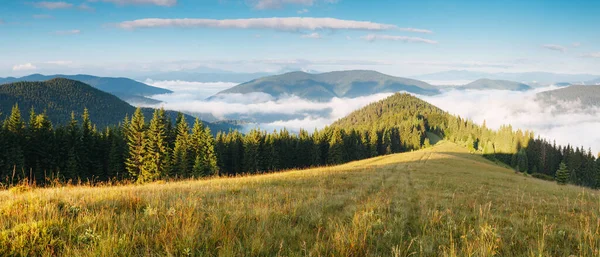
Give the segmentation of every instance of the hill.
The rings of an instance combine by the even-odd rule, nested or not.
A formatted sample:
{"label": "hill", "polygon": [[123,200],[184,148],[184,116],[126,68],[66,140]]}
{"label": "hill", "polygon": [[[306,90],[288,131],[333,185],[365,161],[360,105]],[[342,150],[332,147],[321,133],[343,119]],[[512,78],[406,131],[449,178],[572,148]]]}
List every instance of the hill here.
{"label": "hill", "polygon": [[353,71],[340,71],[317,74],[313,74],[304,72],[292,72],[275,76],[266,77],[250,81],[220,92],[217,95],[223,94],[260,92],[269,94],[275,97],[281,97],[287,95],[295,95],[302,98],[318,101],[325,101],[335,97],[346,97],[351,98],[379,93],[390,93],[402,91],[424,95],[429,95],[438,94],[439,90],[433,86],[421,81],[390,76],[378,72],[372,71],[355,70]]}
{"label": "hill", "polygon": [[491,90],[489,89],[498,90],[521,91],[526,91],[532,89],[531,87],[527,85],[522,83],[504,80],[479,79],[461,87],[459,87],[460,89],[481,90]]}
{"label": "hill", "polygon": [[598,232],[597,191],[530,178],[501,167],[450,142],[442,142],[434,147],[414,152],[383,156],[338,166],[234,178],[219,178],[139,185],[93,187],[83,186],[27,190],[0,191],[0,255],[41,256],[67,255],[72,256],[194,256],[198,255],[263,256],[515,256],[592,256],[597,252]]}
{"label": "hill", "polygon": [[447,71],[414,76],[415,79],[426,80],[453,81],[451,80],[475,80],[485,78],[500,80],[505,80],[522,82],[532,84],[548,85],[561,82],[579,83],[597,78],[597,75],[585,74],[564,74],[544,72],[533,72],[511,73],[506,72],[496,73],[481,72],[465,70],[452,70]]}
{"label": "hill", "polygon": [[549,91],[541,92],[536,95],[536,100],[550,106],[558,106],[560,102],[576,102],[580,103],[582,108],[595,107],[600,107],[600,85],[587,86],[579,85],[575,85],[567,87]]}
{"label": "hill", "polygon": [[[46,111],[51,120],[55,124],[65,124],[70,120],[72,110],[77,115],[75,116],[80,117],[84,109],[87,108],[94,123],[101,128],[112,125],[116,125],[123,121],[126,115],[131,116],[134,112],[136,108],[115,96],[97,89],[86,84],[78,81],[61,78],[56,78],[47,81],[39,82],[18,82],[0,85],[0,110],[4,115],[9,114],[11,109],[15,104],[19,104],[22,113],[27,113],[32,106],[38,112]],[[231,126],[224,124],[218,125],[208,124],[216,132],[222,130],[227,131]],[[151,117],[153,110],[148,107],[143,110],[146,117]],[[176,113],[168,110],[167,115],[173,119],[176,117]],[[189,121],[193,120],[192,116],[186,116]]]}
{"label": "hill", "polygon": [[6,84],[20,81],[33,82],[45,81],[56,78],[63,78],[80,81],[102,91],[116,95],[123,100],[127,101],[133,99],[139,99],[139,97],[152,96],[152,95],[172,93],[172,91],[166,89],[150,86],[140,82],[126,78],[99,77],[88,75],[48,75],[35,74],[19,78],[0,78],[0,84]]}

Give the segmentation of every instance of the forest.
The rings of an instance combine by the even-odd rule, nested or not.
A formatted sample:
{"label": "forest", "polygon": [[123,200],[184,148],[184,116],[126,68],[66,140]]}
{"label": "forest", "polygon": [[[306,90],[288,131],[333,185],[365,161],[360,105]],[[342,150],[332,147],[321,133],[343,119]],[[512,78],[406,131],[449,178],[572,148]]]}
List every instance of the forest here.
{"label": "forest", "polygon": [[29,113],[29,119],[23,118],[19,108],[16,104],[5,118],[0,133],[0,176],[3,187],[25,182],[42,186],[58,183],[94,183],[129,181],[140,183],[157,180],[195,178],[210,176],[233,176],[339,164],[387,154],[416,150],[431,146],[430,138],[440,137],[464,146],[474,154],[481,154],[494,161],[538,178],[595,188],[600,187],[600,163],[592,153],[582,147],[559,146],[545,139],[537,138],[529,131],[513,130],[511,126],[504,126],[498,130],[488,129],[485,123],[480,126],[467,119],[451,115],[428,103],[408,94],[397,94],[365,107],[323,129],[310,132],[302,130],[295,134],[285,129],[269,132],[255,128],[246,133],[235,130],[215,134],[198,119],[191,125],[181,113],[173,124],[163,110],[155,110],[152,117],[146,117],[140,108],[130,117],[126,116],[121,123],[98,131],[86,108],[78,118],[73,112],[68,124],[54,126],[45,112],[38,113],[32,108]]}

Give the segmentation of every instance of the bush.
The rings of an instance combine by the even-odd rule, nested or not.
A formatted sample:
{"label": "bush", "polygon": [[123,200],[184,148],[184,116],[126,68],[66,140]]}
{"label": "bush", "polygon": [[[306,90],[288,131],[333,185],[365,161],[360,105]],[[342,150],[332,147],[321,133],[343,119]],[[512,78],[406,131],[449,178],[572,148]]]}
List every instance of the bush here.
{"label": "bush", "polygon": [[554,181],[554,178],[551,176],[545,174],[539,173],[534,173],[530,175],[533,177],[539,179],[550,181]]}

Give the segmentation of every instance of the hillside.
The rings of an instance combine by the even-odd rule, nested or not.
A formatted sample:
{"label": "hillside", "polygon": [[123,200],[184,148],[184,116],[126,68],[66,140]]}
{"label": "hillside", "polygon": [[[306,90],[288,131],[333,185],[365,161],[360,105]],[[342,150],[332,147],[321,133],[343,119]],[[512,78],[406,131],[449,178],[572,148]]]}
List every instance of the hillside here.
{"label": "hillside", "polygon": [[99,77],[87,75],[48,75],[35,74],[19,78],[0,78],[0,84],[12,83],[21,81],[36,82],[44,81],[56,78],[64,78],[72,80],[76,80],[92,86],[102,91],[114,94],[123,100],[127,101],[141,97],[162,94],[172,93],[172,91],[165,89],[151,86],[126,78]]}
{"label": "hillside", "polygon": [[350,98],[369,95],[379,93],[389,93],[403,91],[424,95],[431,95],[439,93],[439,90],[433,86],[421,81],[403,78],[395,77],[372,71],[367,71],[356,70],[352,71],[339,71],[326,73],[316,74],[301,72],[292,72],[280,75],[261,78],[247,82],[226,90],[222,91],[217,94],[262,92],[277,97],[288,95],[295,95],[309,100],[322,101],[328,100],[334,97],[346,97]]}
{"label": "hillside", "polygon": [[[136,111],[134,107],[115,96],[97,89],[78,81],[61,78],[57,78],[41,82],[19,82],[0,85],[0,112],[4,115],[10,114],[10,110],[15,104],[19,104],[22,113],[27,114],[32,107],[38,112],[46,111],[51,120],[55,124],[65,124],[70,120],[72,111],[74,111],[77,117],[80,117],[84,109],[87,108],[94,123],[101,128],[111,125],[116,125],[123,121],[126,115],[130,116]],[[217,125],[209,124],[214,131],[227,130],[231,127],[224,124]],[[147,118],[151,117],[153,110],[145,107],[144,113]],[[168,111],[166,114],[174,120],[176,116],[176,112]],[[193,121],[192,117],[188,116],[188,120]]]}
{"label": "hillside", "polygon": [[573,85],[568,87],[558,89],[549,91],[541,92],[536,95],[536,100],[550,106],[558,106],[560,102],[576,102],[580,103],[582,108],[595,107],[600,107],[600,85],[594,86]]}
{"label": "hillside", "polygon": [[68,256],[220,256],[441,256],[592,256],[597,253],[598,231],[597,191],[529,178],[498,166],[450,142],[442,142],[434,147],[414,152],[384,156],[332,167],[235,178],[220,178],[140,185],[100,187],[66,187],[17,191],[0,191],[0,255],[45,256],[61,255]]}
{"label": "hillside", "polygon": [[481,90],[500,90],[521,91],[526,91],[532,89],[531,87],[525,84],[517,82],[504,80],[479,79],[461,87],[459,87],[460,89]]}

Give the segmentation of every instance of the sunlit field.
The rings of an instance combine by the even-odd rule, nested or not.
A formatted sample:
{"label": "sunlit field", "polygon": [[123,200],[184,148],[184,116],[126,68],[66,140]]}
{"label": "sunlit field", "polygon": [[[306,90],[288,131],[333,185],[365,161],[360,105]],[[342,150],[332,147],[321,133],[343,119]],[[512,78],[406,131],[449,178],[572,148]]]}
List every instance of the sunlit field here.
{"label": "sunlit field", "polygon": [[561,186],[554,183],[531,178],[499,166],[452,143],[440,142],[436,146],[420,151],[384,156],[333,167],[252,176],[124,186],[88,187],[65,187],[41,189],[20,188],[0,192],[0,256],[570,256],[600,256],[600,198],[596,191],[573,186]]}

